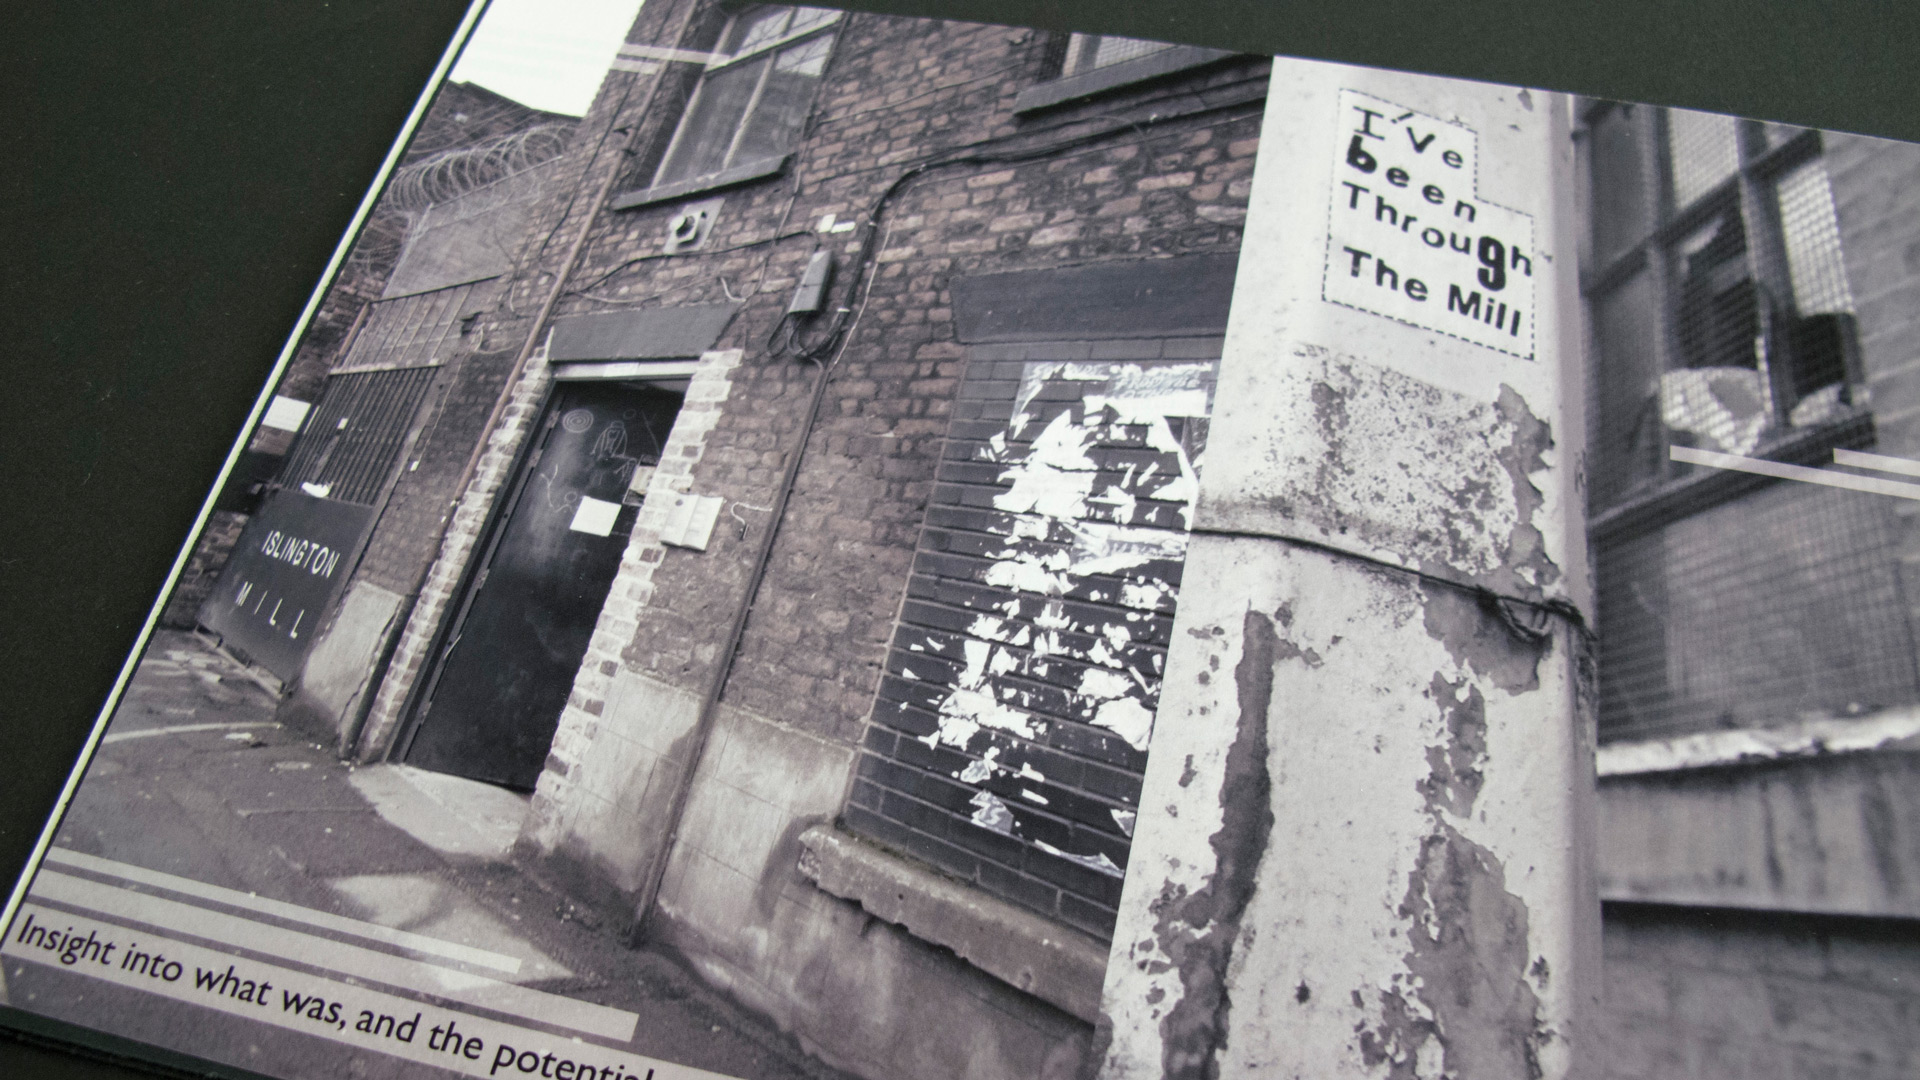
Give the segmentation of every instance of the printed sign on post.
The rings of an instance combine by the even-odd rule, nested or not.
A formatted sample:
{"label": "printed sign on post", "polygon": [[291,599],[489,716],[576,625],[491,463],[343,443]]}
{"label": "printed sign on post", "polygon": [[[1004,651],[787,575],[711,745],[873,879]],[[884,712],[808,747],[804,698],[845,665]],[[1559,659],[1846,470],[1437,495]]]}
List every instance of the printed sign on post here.
{"label": "printed sign on post", "polygon": [[1485,201],[1478,194],[1477,132],[1361,92],[1343,89],[1340,93],[1340,133],[1330,196],[1327,258],[1323,281],[1323,299],[1528,359],[1533,357],[1534,272],[1532,216]]}

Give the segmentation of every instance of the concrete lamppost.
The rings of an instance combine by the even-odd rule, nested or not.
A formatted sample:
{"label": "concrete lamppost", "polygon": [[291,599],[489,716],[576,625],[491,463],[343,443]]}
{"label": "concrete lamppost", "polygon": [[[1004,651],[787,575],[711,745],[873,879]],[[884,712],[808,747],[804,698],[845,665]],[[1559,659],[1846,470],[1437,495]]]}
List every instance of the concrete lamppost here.
{"label": "concrete lamppost", "polygon": [[1599,986],[1599,911],[1591,874],[1594,819],[1591,610],[1578,453],[1583,445],[1572,146],[1566,99],[1512,88],[1284,59],[1276,61],[1192,540],[1104,997],[1102,1077],[1563,1077],[1579,1075]]}

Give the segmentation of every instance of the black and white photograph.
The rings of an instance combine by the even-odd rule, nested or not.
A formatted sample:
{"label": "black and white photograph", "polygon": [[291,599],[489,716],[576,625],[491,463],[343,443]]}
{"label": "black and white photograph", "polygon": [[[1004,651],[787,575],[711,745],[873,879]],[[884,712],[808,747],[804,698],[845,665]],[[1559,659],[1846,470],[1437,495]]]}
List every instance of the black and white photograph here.
{"label": "black and white photograph", "polygon": [[1920,144],[1722,113],[1102,33],[730,0],[493,0],[469,11],[283,351],[0,922],[0,1024],[178,1073],[237,1077],[738,1078],[1894,1078],[1920,1068],[1920,558]]}

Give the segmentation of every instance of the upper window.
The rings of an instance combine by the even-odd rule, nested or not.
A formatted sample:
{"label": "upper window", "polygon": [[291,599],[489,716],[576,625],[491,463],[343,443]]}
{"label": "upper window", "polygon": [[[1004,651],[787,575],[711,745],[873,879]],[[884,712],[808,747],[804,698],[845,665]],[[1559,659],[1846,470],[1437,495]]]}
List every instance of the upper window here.
{"label": "upper window", "polygon": [[1735,455],[1757,455],[1852,416],[1859,376],[1854,361],[1853,303],[1841,257],[1839,228],[1822,158],[1819,132],[1707,113],[1607,103],[1592,108],[1586,126],[1592,222],[1587,282],[1603,378],[1596,384],[1599,425],[1591,476],[1596,510],[1637,497],[1683,475],[1670,450],[1682,446]]}
{"label": "upper window", "polygon": [[828,58],[840,13],[821,8],[763,5],[746,9],[730,21],[651,183],[656,188],[730,174],[745,174],[761,166],[771,172],[792,147],[803,126]]}
{"label": "upper window", "polygon": [[1161,52],[1176,47],[1167,43],[1105,35],[1074,33],[1070,35],[1062,76],[1072,76]]}
{"label": "upper window", "polygon": [[1106,35],[1074,33],[1066,38],[1063,50],[1057,34],[1049,47],[1050,56],[1058,65],[1058,75],[1050,81],[1026,88],[1016,97],[1015,113],[1023,113],[1085,99],[1105,92],[1207,64],[1234,55],[1222,50]]}

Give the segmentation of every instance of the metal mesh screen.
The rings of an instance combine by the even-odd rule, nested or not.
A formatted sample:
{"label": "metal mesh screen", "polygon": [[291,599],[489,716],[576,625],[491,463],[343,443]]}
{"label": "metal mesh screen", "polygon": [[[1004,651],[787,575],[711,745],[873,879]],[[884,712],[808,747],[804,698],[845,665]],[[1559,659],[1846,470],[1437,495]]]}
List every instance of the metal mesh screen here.
{"label": "metal mesh screen", "polygon": [[1674,523],[1661,530],[1596,547],[1603,738],[1646,738],[1719,728],[1768,726],[1811,714],[1854,713],[1920,700],[1920,677],[1895,564],[1896,520],[1884,497],[1796,483],[1779,483]]}
{"label": "metal mesh screen", "polygon": [[1736,118],[1726,115],[1677,109],[1668,110],[1667,138],[1675,209],[1686,207],[1713,189],[1737,171],[1739,164]]}
{"label": "metal mesh screen", "polygon": [[321,497],[365,505],[373,503],[389,475],[416,410],[434,374],[434,368],[418,367],[333,375],[302,436],[287,460],[280,482],[284,487],[300,487]]}
{"label": "metal mesh screen", "polygon": [[471,308],[469,301],[477,288],[486,283],[470,283],[373,303],[336,372],[363,371],[437,365],[449,358],[461,335],[461,319]]}
{"label": "metal mesh screen", "polygon": [[1775,184],[1784,246],[1796,312],[1803,316],[1821,313],[1852,312],[1853,302],[1842,263],[1838,220],[1823,159],[1814,158],[1784,173]]}
{"label": "metal mesh screen", "polygon": [[[1669,461],[1669,448],[1685,446],[1749,457],[1791,452],[1799,459],[1821,460],[1822,440],[1868,437],[1866,420],[1848,388],[1856,337],[1837,214],[1817,140],[1789,125],[1743,123],[1730,117],[1679,110],[1638,115],[1610,106],[1590,111],[1587,123],[1596,273],[1586,288],[1595,343],[1589,489],[1600,530],[1595,546],[1603,738],[1658,738],[1721,728],[1765,727],[1816,715],[1846,715],[1920,702],[1920,676],[1898,562],[1899,520],[1886,497],[1791,481],[1760,482]],[[1659,133],[1671,202],[1647,220],[1645,139]]]}
{"label": "metal mesh screen", "polygon": [[1592,301],[1591,311],[1598,348],[1594,377],[1594,400],[1598,413],[1589,460],[1589,481],[1596,506],[1607,506],[1627,496],[1635,487],[1660,473],[1664,449],[1658,411],[1659,372],[1658,321],[1650,316],[1659,303],[1650,272],[1642,271]]}
{"label": "metal mesh screen", "polygon": [[1644,112],[1644,107],[1612,104],[1593,118],[1588,129],[1592,233],[1596,261],[1605,265],[1645,238],[1653,227],[1652,202],[1647,196],[1648,173],[1638,130],[1638,115]]}

